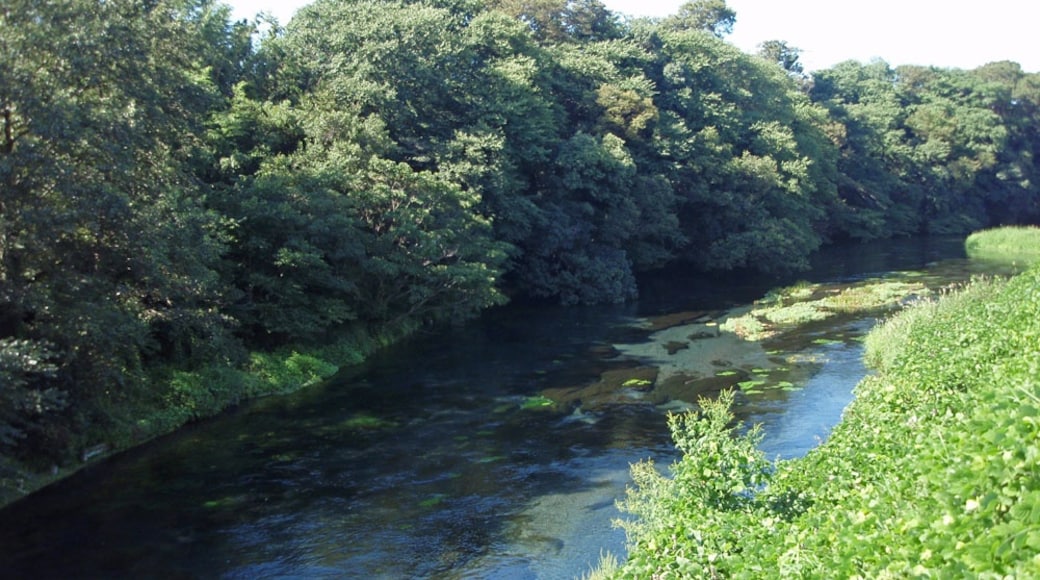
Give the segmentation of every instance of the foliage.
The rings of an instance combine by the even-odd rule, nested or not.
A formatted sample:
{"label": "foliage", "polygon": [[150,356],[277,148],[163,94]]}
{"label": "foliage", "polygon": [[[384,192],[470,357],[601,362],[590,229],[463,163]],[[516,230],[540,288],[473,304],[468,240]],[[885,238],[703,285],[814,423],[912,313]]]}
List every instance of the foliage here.
{"label": "foliage", "polygon": [[849,61],[813,75],[812,99],[824,105],[838,124],[836,136],[841,147],[839,192],[848,205],[846,230],[854,237],[866,238],[890,235],[895,231],[927,231],[939,233],[966,233],[987,222],[1026,223],[1037,220],[1035,181],[1030,181],[1032,163],[1023,163],[1017,153],[1027,142],[1035,144],[1036,132],[1022,130],[1023,124],[1035,123],[1036,115],[1035,75],[1028,75],[1015,63],[993,63],[971,72],[907,66],[894,68],[879,60],[866,65]]}
{"label": "foliage", "polygon": [[26,430],[31,428],[34,419],[45,413],[60,409],[66,405],[64,392],[53,387],[48,388],[46,379],[53,379],[59,369],[51,361],[55,356],[45,343],[3,338],[0,342],[0,382],[3,386],[0,390],[0,445],[14,446],[18,440],[26,437]]}
{"label": "foliage", "polygon": [[975,281],[969,287],[908,308],[869,334],[867,359],[879,372],[859,384],[855,399],[826,443],[799,459],[770,463],[755,455],[756,431],[736,437],[725,413],[728,400],[706,405],[702,416],[669,421],[682,456],[667,479],[646,463],[632,468],[637,486],[622,505],[640,519],[623,524],[630,536],[630,558],[610,577],[714,577],[718,576],[841,577],[906,577],[911,576],[1030,577],[1040,572],[1040,527],[1036,515],[1040,509],[1040,421],[1040,385],[1036,380],[1040,366],[1040,269],[1034,269],[1009,281]]}
{"label": "foliage", "polygon": [[757,447],[762,435],[757,427],[740,435],[741,424],[734,425],[730,409],[734,396],[732,391],[724,391],[717,400],[700,400],[701,411],[668,416],[668,424],[677,448],[683,453],[682,459],[670,466],[671,478],[665,477],[648,461],[633,465],[632,472],[635,487],[630,489],[620,508],[639,519],[618,521],[629,536],[629,557],[617,573],[618,577],[709,577],[726,576],[738,569],[743,560],[744,547],[735,543],[737,534],[767,538],[780,520],[794,514],[794,504],[758,491],[771,482],[774,475],[773,465]]}
{"label": "foliage", "polygon": [[[138,441],[249,397],[304,385],[378,346],[374,339],[469,317],[518,295],[574,303],[624,302],[637,296],[637,273],[681,262],[703,270],[750,269],[770,273],[806,268],[811,253],[828,240],[967,230],[990,224],[1039,222],[1040,77],[1005,61],[966,71],[848,62],[805,78],[798,73],[797,50],[778,40],[762,46],[766,58],[742,53],[724,41],[737,16],[722,0],[693,0],[669,18],[624,20],[596,0],[470,1],[442,0],[317,0],[284,27],[230,21],[230,8],[211,0],[11,0],[0,8],[0,408],[0,453],[12,464],[69,467],[85,446]],[[802,307],[755,322],[761,327],[808,312]]]}
{"label": "foliage", "polygon": [[970,258],[983,260],[1017,264],[1027,266],[1037,263],[1040,259],[1040,228],[1034,227],[1001,227],[972,233],[965,241],[965,249]]}
{"label": "foliage", "polygon": [[758,46],[759,51],[758,55],[770,62],[775,63],[790,74],[797,76],[801,76],[804,70],[802,65],[799,61],[800,57],[800,49],[796,48],[781,40],[766,40]]}
{"label": "foliage", "polygon": [[[219,102],[218,49],[206,46],[211,24],[226,22],[227,11],[203,0],[172,0],[163,2],[12,2],[0,9],[0,24],[5,31],[0,47],[0,105],[3,140],[0,153],[0,335],[7,349],[46,348],[57,367],[53,374],[11,369],[28,392],[49,393],[52,404],[6,408],[2,414],[16,413],[33,434],[5,451],[34,461],[67,459],[78,438],[77,425],[104,422],[91,403],[100,398],[114,398],[146,381],[145,364],[176,358],[212,359],[226,343],[227,319],[218,311],[219,291],[213,266],[222,248],[215,217],[200,203],[188,168],[199,130],[198,121]],[[231,28],[216,26],[217,34],[235,35]]]}
{"label": "foliage", "polygon": [[666,19],[665,25],[676,28],[690,30],[700,30],[708,32],[720,38],[731,33],[736,22],[737,15],[731,8],[727,6],[725,0],[689,0],[680,5],[676,14]]}

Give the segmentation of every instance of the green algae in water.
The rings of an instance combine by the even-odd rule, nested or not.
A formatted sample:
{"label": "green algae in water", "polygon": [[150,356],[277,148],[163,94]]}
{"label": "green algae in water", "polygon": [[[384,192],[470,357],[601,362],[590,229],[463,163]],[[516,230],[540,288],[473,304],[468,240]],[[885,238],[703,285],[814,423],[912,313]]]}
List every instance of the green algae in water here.
{"label": "green algae in water", "polygon": [[728,370],[724,371],[720,371],[715,374],[715,376],[720,377],[735,376],[739,374],[739,372],[737,371],[731,370]]}
{"label": "green algae in water", "polygon": [[630,379],[623,382],[621,386],[629,388],[643,387],[651,385],[653,383],[650,381],[645,379],[641,379],[633,378],[635,379]]}
{"label": "green algae in water", "polygon": [[843,343],[843,341],[834,339],[819,338],[812,341],[812,344],[817,345],[825,346],[839,344]]}
{"label": "green algae in water", "polygon": [[554,404],[553,400],[548,398],[543,395],[530,396],[521,404],[521,408],[525,410],[537,409],[550,407]]}
{"label": "green algae in water", "polygon": [[771,372],[769,369],[759,368],[755,368],[750,371],[755,374],[767,374]]}
{"label": "green algae in water", "polygon": [[437,506],[444,502],[445,494],[434,494],[434,495],[419,502],[419,506],[423,508],[429,508]]}
{"label": "green algae in water", "polygon": [[788,392],[794,392],[801,391],[805,386],[795,384],[787,381],[781,381],[774,386],[781,391]]}
{"label": "green algae in water", "polygon": [[361,430],[371,430],[387,428],[395,426],[395,422],[366,414],[361,414],[341,422],[339,426],[344,429]]}
{"label": "green algae in water", "polygon": [[245,503],[248,498],[244,495],[237,495],[233,496],[228,496],[215,500],[205,501],[202,506],[207,509],[225,509],[239,506]]}
{"label": "green algae in water", "polygon": [[747,381],[743,381],[736,384],[742,390],[747,393],[751,393],[754,388],[764,385],[768,381],[762,380],[751,380]]}

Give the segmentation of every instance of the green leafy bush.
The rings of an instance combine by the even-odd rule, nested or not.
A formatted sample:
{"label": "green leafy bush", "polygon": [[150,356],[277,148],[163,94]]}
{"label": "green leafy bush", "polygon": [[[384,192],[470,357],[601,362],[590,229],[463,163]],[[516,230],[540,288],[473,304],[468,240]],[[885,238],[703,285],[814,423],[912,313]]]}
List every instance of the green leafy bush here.
{"label": "green leafy bush", "polygon": [[315,356],[292,351],[287,357],[284,353],[254,353],[251,357],[251,371],[257,375],[263,384],[264,394],[284,392],[290,392],[332,376],[339,369],[336,365]]}

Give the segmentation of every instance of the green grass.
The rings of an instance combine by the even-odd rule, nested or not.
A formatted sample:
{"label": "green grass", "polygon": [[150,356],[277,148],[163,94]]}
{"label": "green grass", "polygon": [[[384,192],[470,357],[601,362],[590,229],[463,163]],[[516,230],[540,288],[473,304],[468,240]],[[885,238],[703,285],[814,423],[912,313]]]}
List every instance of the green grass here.
{"label": "green grass", "polygon": [[1027,267],[1040,262],[1040,228],[1025,226],[1010,226],[980,231],[972,234],[965,241],[966,252],[970,258],[979,260],[1018,265]]}
{"label": "green grass", "polygon": [[633,467],[634,487],[623,504],[634,518],[623,524],[630,537],[629,558],[606,576],[631,578],[658,577],[904,578],[919,577],[1023,578],[1040,577],[1040,266],[1007,281],[981,280],[904,310],[871,332],[866,344],[868,362],[877,372],[858,385],[855,399],[826,443],[799,459],[772,463],[757,450],[758,433],[743,436],[728,414],[728,401],[706,402],[703,412],[669,422],[682,455],[667,478],[646,463]]}

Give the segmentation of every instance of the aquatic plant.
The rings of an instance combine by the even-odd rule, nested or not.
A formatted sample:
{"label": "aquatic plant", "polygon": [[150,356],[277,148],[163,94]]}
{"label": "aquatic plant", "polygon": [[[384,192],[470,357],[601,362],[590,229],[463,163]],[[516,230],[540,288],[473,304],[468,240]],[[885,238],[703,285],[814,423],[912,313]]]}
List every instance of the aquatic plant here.
{"label": "aquatic plant", "polygon": [[553,406],[556,403],[551,399],[543,395],[534,395],[526,398],[521,404],[521,409],[528,410],[545,408]]}
{"label": "aquatic plant", "polygon": [[[879,311],[899,305],[911,297],[929,295],[930,291],[923,283],[892,280],[874,279],[858,285],[840,289],[820,285],[810,286],[799,286],[797,291],[786,289],[771,292],[767,297],[756,302],[756,307],[741,315],[729,318],[719,327],[723,330],[734,333],[746,340],[759,341],[775,337],[785,331],[813,322],[825,320],[840,314],[860,314],[873,311]],[[810,299],[821,293],[827,293],[822,298]]]}

